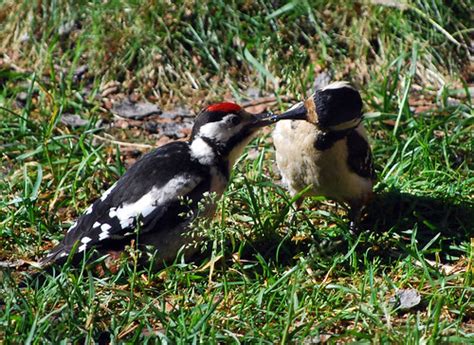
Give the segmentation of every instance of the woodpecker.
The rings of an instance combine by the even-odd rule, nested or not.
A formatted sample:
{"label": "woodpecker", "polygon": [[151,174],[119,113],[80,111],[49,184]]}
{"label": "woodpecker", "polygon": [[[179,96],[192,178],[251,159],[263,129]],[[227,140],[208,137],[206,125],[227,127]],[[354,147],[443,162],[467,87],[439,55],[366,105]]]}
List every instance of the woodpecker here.
{"label": "woodpecker", "polygon": [[[203,210],[198,204],[207,200],[206,196],[214,192],[217,198],[222,195],[228,183],[231,170],[235,162],[259,128],[276,122],[279,118],[270,113],[250,114],[234,103],[224,102],[209,106],[197,115],[189,142],[173,142],[160,147],[146,154],[133,165],[129,169],[124,175],[84,212],[70,228],[60,243],[40,262],[40,266],[47,266],[52,263],[63,264],[74,248],[74,258],[93,248],[101,254],[107,254],[109,250],[121,250],[134,239],[141,248],[152,248],[158,260],[165,261],[172,260],[181,248],[192,242],[189,225],[197,216],[210,217],[216,208],[212,201],[207,202]],[[191,255],[197,248],[188,248],[184,253]]]}
{"label": "woodpecker", "polygon": [[[372,156],[365,129],[363,125],[362,102],[359,92],[347,82],[335,82],[325,87],[317,89],[313,95],[304,102],[297,103],[286,112],[280,115],[280,119],[293,119],[289,121],[279,121],[275,127],[272,135],[276,153],[276,162],[284,183],[293,197],[309,186],[309,190],[295,202],[297,210],[306,196],[323,196],[349,206],[350,230],[355,231],[363,208],[371,200],[373,193],[373,187],[376,177],[372,162]],[[305,119],[308,121],[295,121],[295,119]]]}

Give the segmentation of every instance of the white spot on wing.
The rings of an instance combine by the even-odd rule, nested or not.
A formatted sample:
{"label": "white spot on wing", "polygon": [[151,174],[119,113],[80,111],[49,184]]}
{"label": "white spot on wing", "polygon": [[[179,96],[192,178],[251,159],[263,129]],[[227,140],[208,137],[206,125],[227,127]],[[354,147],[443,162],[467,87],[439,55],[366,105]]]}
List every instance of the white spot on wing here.
{"label": "white spot on wing", "polygon": [[[120,224],[123,230],[124,229],[130,227],[133,223],[133,221],[135,217],[129,217],[120,220]],[[119,219],[122,217],[118,216]]]}
{"label": "white spot on wing", "polygon": [[99,241],[101,241],[109,237],[109,233],[108,231],[104,231],[100,233],[99,236]]}
{"label": "white spot on wing", "polygon": [[80,246],[79,245],[78,252],[81,252],[85,250],[87,246],[88,245],[84,244]]}
{"label": "white spot on wing", "polygon": [[96,221],[93,225],[93,228],[97,228],[97,227],[101,226],[101,223],[100,223]]}
{"label": "white spot on wing", "polygon": [[89,243],[92,239],[86,236],[81,239],[81,243],[85,244]]}
{"label": "white spot on wing", "polygon": [[67,252],[63,252],[58,256],[60,257],[64,257],[68,255],[68,253]]}
{"label": "white spot on wing", "polygon": [[111,228],[112,227],[108,224],[105,224],[105,223],[101,225],[101,233],[99,235],[99,241],[103,240],[109,237],[109,231]]}

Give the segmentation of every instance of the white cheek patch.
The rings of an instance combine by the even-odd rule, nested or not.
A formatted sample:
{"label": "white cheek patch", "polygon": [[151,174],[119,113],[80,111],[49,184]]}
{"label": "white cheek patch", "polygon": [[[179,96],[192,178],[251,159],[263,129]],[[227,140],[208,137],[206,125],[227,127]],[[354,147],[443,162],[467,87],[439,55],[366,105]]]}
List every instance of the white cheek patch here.
{"label": "white cheek patch", "polygon": [[200,128],[199,133],[200,136],[215,140],[215,141],[223,143],[228,141],[231,137],[240,132],[242,128],[242,124],[237,125],[229,127],[225,121],[227,117],[226,115],[221,121],[208,123]]}
{"label": "white cheek patch", "polygon": [[119,221],[122,228],[123,229],[130,227],[138,216],[148,217],[155,209],[172,200],[178,199],[178,197],[183,196],[190,192],[200,181],[196,178],[186,175],[182,176],[179,176],[171,180],[165,185],[160,188],[153,187],[149,192],[133,203],[125,204],[114,211],[116,217]]}
{"label": "white cheek patch", "polygon": [[204,125],[200,128],[199,132],[200,136],[202,136],[213,139],[217,139],[222,137],[224,130],[223,126],[224,124],[223,123],[219,121],[220,122],[211,122]]}

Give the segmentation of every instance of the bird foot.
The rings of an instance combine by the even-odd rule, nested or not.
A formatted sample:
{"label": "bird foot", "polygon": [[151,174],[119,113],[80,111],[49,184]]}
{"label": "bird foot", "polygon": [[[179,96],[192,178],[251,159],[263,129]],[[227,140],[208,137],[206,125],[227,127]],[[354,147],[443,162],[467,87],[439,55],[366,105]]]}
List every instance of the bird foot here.
{"label": "bird foot", "polygon": [[360,233],[360,229],[357,222],[352,220],[351,220],[349,224],[349,233],[354,236],[359,234]]}

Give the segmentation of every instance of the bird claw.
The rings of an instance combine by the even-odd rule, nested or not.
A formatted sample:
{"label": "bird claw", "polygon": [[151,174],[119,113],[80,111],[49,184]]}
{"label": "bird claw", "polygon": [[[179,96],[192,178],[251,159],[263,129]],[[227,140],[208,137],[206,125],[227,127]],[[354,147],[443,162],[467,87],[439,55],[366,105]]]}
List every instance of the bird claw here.
{"label": "bird claw", "polygon": [[336,239],[320,238],[316,240],[314,244],[311,248],[311,253],[314,255],[321,256],[319,257],[326,256],[330,256],[335,252],[341,250],[341,246],[344,245],[345,241],[341,239]]}
{"label": "bird claw", "polygon": [[358,234],[360,229],[359,228],[358,223],[352,220],[351,220],[349,224],[349,233],[352,235],[356,235]]}

